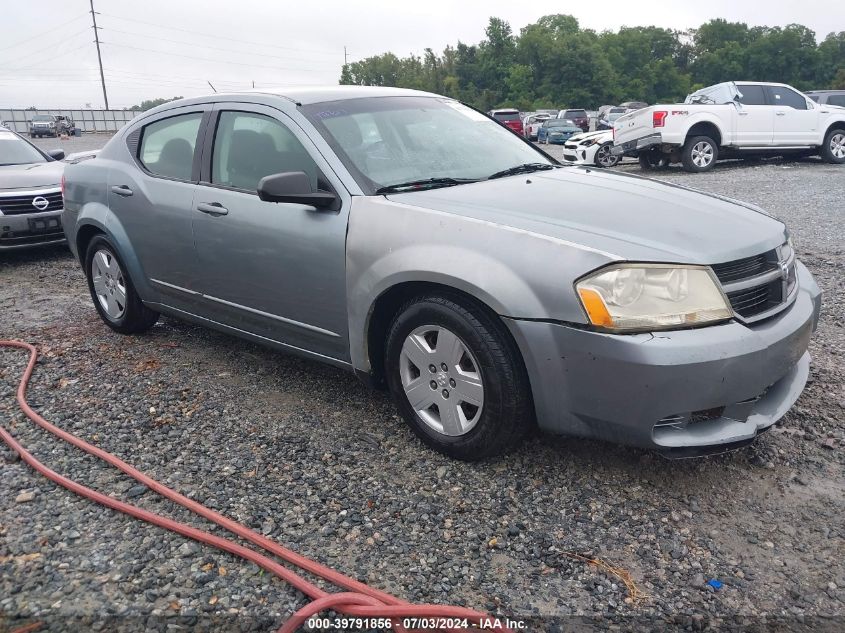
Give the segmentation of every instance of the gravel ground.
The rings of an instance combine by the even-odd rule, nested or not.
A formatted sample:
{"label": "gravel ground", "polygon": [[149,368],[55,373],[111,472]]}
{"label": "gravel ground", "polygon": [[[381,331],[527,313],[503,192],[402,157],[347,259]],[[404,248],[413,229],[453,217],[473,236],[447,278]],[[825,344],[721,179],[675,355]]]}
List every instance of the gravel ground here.
{"label": "gravel ground", "polygon": [[[45,417],[123,458],[154,477],[301,552],[406,599],[466,605],[513,618],[534,618],[528,630],[842,630],[845,625],[845,422],[845,339],[843,335],[845,240],[841,191],[842,169],[809,161],[722,165],[704,176],[668,169],[659,178],[753,201],[789,221],[799,253],[826,294],[821,324],[812,344],[811,381],[793,411],[752,446],[724,456],[669,462],[647,452],[592,441],[536,436],[511,455],[476,465],[455,462],[425,449],[402,424],[386,395],[367,391],[349,374],[167,318],[144,336],[124,337],[113,333],[97,319],[78,266],[63,247],[0,256],[0,337],[35,341],[42,350],[29,398]],[[0,631],[41,620],[46,631],[273,630],[305,598],[238,559],[92,504],[45,481],[1,447],[0,460]],[[0,350],[0,422],[54,470],[146,508],[207,528],[206,524],[111,469],[39,431],[18,413],[12,398],[25,355]],[[634,601],[619,578],[571,558],[570,553],[605,559],[629,574],[645,597]]]}

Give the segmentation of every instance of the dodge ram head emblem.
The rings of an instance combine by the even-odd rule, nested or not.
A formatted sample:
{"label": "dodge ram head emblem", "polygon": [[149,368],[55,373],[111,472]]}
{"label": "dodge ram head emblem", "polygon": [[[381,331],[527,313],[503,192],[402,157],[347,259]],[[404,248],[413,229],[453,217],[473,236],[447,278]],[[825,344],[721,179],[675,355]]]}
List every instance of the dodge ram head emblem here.
{"label": "dodge ram head emblem", "polygon": [[44,211],[49,205],[49,201],[42,196],[38,196],[33,199],[31,204],[39,211]]}

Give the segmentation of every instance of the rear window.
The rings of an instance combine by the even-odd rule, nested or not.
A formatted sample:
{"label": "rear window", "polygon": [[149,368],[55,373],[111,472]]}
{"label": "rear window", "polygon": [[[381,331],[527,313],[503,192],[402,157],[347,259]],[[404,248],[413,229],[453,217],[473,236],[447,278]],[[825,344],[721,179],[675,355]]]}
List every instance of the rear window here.
{"label": "rear window", "polygon": [[743,105],[767,105],[765,93],[763,86],[757,85],[749,85],[741,84],[736,86],[742,94],[740,101]]}
{"label": "rear window", "polygon": [[564,114],[564,118],[572,119],[577,118],[586,118],[587,114],[585,110],[567,110]]}
{"label": "rear window", "polygon": [[492,117],[499,121],[516,121],[520,120],[519,112],[494,112]]}
{"label": "rear window", "polygon": [[845,107],[845,94],[841,95],[830,95],[828,98],[827,103],[831,105],[840,106]]}

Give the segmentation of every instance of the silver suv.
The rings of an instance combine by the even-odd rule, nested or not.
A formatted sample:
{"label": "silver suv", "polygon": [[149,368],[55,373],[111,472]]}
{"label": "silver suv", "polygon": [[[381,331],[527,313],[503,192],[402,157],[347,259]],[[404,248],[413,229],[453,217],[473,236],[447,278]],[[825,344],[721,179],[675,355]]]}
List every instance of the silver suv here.
{"label": "silver suv", "polygon": [[449,98],[410,90],[339,86],[210,96],[172,102],[145,113],[118,132],[96,158],[67,167],[64,220],[69,243],[85,269],[94,306],[106,324],[121,333],[150,329],[161,312],[353,371],[371,383],[388,387],[408,425],[430,446],[460,459],[478,459],[513,447],[535,422],[546,431],[601,438],[655,449],[669,455],[692,455],[744,445],[777,421],[800,395],[809,374],[808,342],[818,320],[821,293],[807,269],[795,257],[785,225],[754,206],[637,177],[561,164],[481,113]]}

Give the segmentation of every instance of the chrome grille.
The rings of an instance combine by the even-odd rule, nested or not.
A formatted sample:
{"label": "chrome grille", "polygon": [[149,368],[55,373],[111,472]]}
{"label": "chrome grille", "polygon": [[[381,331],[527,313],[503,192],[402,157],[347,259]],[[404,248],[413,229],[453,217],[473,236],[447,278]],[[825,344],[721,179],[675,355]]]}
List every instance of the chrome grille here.
{"label": "chrome grille", "polygon": [[[5,216],[56,211],[62,210],[63,206],[61,190],[46,192],[30,192],[24,195],[19,193],[14,195],[6,195],[0,194],[0,214]],[[44,198],[47,202],[47,204],[42,210],[32,203],[38,198]]]}
{"label": "chrome grille", "polygon": [[712,267],[735,313],[742,321],[751,322],[772,316],[787,306],[794,297],[793,293],[796,283],[794,253],[787,243],[778,248],[753,256],[713,265]]}

